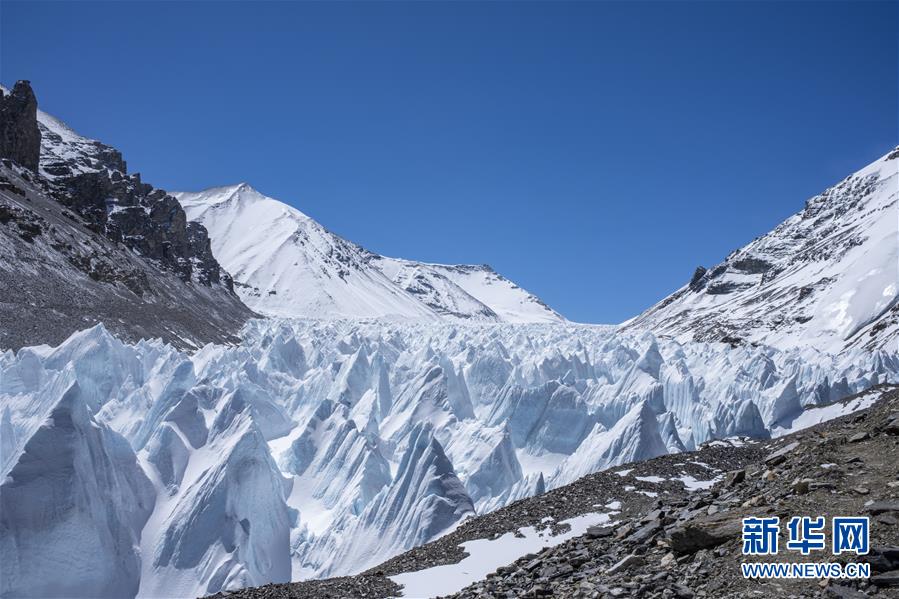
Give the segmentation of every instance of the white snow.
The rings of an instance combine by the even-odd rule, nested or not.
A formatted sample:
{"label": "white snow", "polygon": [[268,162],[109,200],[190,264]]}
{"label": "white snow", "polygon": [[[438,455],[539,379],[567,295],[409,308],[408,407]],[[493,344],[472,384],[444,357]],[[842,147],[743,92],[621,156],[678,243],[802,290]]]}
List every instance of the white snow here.
{"label": "white snow", "polygon": [[297,209],[260,193],[243,182],[237,185],[208,189],[197,193],[173,192],[190,219],[201,222],[209,231],[215,256],[235,279],[237,293],[254,310],[269,316],[331,319],[342,318],[377,318],[407,321],[443,319],[480,322],[565,322],[564,318],[527,292],[486,266],[428,264],[379,256],[334,234]]}
{"label": "white snow", "polygon": [[709,480],[698,480],[690,475],[684,475],[679,477],[675,477],[671,480],[677,480],[683,483],[684,487],[689,491],[701,490],[708,489],[715,485],[722,478],[719,476]]}
{"label": "white snow", "polygon": [[783,422],[772,428],[772,437],[779,437],[808,428],[817,424],[843,416],[869,407],[876,402],[881,394],[874,392],[860,395],[847,402],[836,402],[832,404],[818,407],[809,407],[787,422]]}
{"label": "white snow", "polygon": [[460,545],[469,555],[456,564],[437,566],[414,572],[406,573],[389,577],[396,583],[403,586],[403,597],[426,598],[456,593],[473,582],[481,580],[496,568],[510,563],[525,555],[538,552],[544,548],[556,546],[571,538],[583,535],[588,527],[608,523],[615,512],[605,513],[590,513],[560,522],[571,526],[569,531],[553,536],[548,529],[539,532],[532,527],[519,528],[519,536],[509,532],[495,539],[482,539],[465,542]]}
{"label": "white snow", "polygon": [[536,456],[524,451],[518,452],[518,460],[521,464],[522,470],[525,475],[543,473],[549,474],[554,471],[567,456],[563,453],[546,452],[541,455]]}
{"label": "white snow", "polygon": [[668,479],[657,476],[639,476],[635,477],[636,479],[644,482],[653,483],[659,483],[663,482]]}

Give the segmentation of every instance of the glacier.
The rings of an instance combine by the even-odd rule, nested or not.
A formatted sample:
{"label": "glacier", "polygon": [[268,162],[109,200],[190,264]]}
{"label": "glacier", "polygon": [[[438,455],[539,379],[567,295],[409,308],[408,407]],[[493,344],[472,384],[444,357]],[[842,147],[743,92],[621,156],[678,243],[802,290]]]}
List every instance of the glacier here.
{"label": "glacier", "polygon": [[676,340],[641,331],[599,325],[462,323],[434,321],[259,319],[245,325],[241,345],[210,344],[188,354],[156,339],[124,344],[101,325],[75,333],[58,347],[38,346],[0,353],[0,595],[5,596],[195,596],[252,585],[354,573],[450,531],[464,519],[569,482],[584,474],[738,435],[765,438],[790,426],[808,407],[823,406],[882,382],[899,382],[899,356],[894,352],[854,347],[834,355],[809,346],[790,348]]}

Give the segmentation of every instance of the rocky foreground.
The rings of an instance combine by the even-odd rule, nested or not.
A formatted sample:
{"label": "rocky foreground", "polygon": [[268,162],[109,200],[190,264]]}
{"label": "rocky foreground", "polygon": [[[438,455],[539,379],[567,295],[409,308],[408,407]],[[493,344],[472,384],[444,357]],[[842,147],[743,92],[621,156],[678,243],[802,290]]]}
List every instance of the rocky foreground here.
{"label": "rocky foreground", "polygon": [[[535,554],[526,555],[453,596],[461,598],[512,597],[634,597],[657,598],[724,597],[899,597],[899,387],[883,387],[883,397],[872,407],[774,440],[714,442],[694,452],[666,456],[589,475],[574,483],[472,519],[444,537],[396,557],[358,576],[266,586],[215,595],[234,599],[338,597],[382,598],[402,595],[402,590],[389,576],[460,561],[467,555],[458,544],[473,539],[493,538],[525,526],[565,528],[555,523],[596,510],[596,506],[620,500],[622,508],[609,526],[589,528],[586,534]],[[799,552],[781,552],[779,561],[866,561],[872,565],[872,577],[866,581],[819,581],[746,580],[742,577],[738,563],[749,560],[741,554],[741,519],[745,516],[779,515],[783,522],[793,516],[871,516],[871,553],[864,557],[830,555],[829,549],[804,559]],[[682,481],[716,481],[706,490]]]}

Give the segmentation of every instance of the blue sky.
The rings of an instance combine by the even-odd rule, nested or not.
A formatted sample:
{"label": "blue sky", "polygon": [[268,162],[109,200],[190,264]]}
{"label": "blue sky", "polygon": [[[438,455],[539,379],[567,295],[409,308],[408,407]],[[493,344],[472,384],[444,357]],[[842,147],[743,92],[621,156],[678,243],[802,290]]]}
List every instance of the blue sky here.
{"label": "blue sky", "polygon": [[41,106],[79,131],[122,149],[130,169],[161,188],[193,190],[241,181],[294,205],[339,234],[382,254],[436,262],[490,264],[574,320],[612,323],[630,317],[685,283],[697,264],[709,266],[802,207],[804,200],[888,151],[897,141],[897,2],[591,2],[387,3],[261,2],[3,2],[0,6],[0,80],[7,85],[21,78],[31,79]]}

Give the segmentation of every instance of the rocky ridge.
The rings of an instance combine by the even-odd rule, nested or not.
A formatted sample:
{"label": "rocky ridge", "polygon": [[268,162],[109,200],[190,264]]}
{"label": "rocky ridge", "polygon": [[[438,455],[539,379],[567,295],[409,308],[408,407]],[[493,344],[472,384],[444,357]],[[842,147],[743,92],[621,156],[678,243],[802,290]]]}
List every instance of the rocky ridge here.
{"label": "rocky ridge", "polygon": [[254,314],[235,295],[230,275],[216,262],[205,227],[189,221],[177,201],[165,192],[142,182],[139,173],[128,174],[120,152],[108,146],[79,136],[56,119],[40,111],[28,81],[19,81],[9,94],[0,88],[0,242],[5,257],[0,297],[0,348],[15,348],[42,343],[59,343],[73,332],[101,321],[126,340],[158,336],[182,348],[195,347],[209,341],[233,342],[241,325]]}
{"label": "rocky ridge", "polygon": [[[480,538],[493,538],[525,526],[565,530],[559,522],[591,511],[613,500],[622,504],[610,525],[590,527],[584,535],[518,559],[452,596],[457,598],[568,597],[610,598],[617,597],[674,598],[775,596],[780,597],[899,597],[899,482],[894,461],[899,452],[899,387],[880,386],[881,397],[874,406],[774,440],[754,442],[742,439],[712,442],[693,452],[665,456],[589,475],[573,483],[464,522],[452,533],[394,558],[358,576],[260,587],[215,595],[219,598],[391,597],[401,593],[390,576],[458,562],[466,555],[459,543]],[[804,581],[748,580],[741,577],[738,562],[750,560],[740,554],[741,517],[771,515],[787,518],[796,515],[869,515],[871,519],[871,554],[857,559],[871,563],[872,577],[867,581]],[[792,562],[831,559],[790,553]],[[685,484],[685,479],[715,481],[710,485]],[[845,555],[832,560],[851,561]]]}
{"label": "rocky ridge", "polygon": [[[89,228],[117,244],[121,244],[185,281],[192,281],[206,286],[220,285],[233,293],[233,285],[230,275],[222,269],[213,255],[207,230],[200,223],[189,222],[183,209],[173,196],[142,181],[139,173],[128,173],[126,162],[119,151],[100,142],[82,137],[51,116],[37,109],[35,117],[40,133],[40,162],[38,172],[45,189],[51,197],[82,217]],[[23,86],[33,96],[27,82],[19,81],[11,95],[27,93],[19,91]]]}

